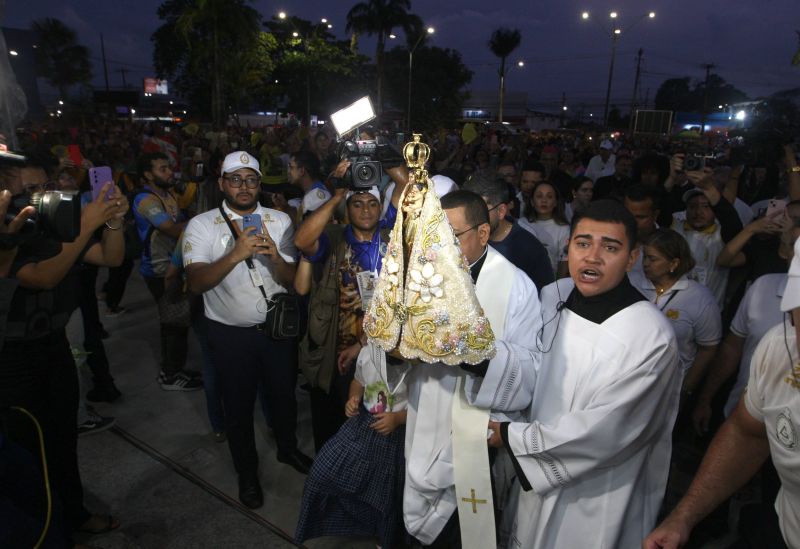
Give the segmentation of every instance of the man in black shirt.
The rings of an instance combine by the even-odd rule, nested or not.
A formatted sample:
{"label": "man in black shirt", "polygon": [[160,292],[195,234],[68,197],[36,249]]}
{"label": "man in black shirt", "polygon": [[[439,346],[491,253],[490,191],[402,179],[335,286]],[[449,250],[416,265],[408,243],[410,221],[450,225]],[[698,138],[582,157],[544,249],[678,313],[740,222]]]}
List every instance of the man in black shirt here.
{"label": "man in black shirt", "polygon": [[533,234],[522,228],[509,215],[509,205],[510,199],[506,182],[493,171],[482,171],[472,176],[464,185],[464,189],[474,192],[483,198],[489,210],[490,228],[490,245],[529,277],[539,290],[554,280],[549,258],[546,249]]}
{"label": "man in black shirt", "polygon": [[[19,282],[10,306],[3,350],[0,356],[0,407],[21,407],[33,414],[41,425],[50,480],[64,514],[64,539],[68,539],[73,531],[100,533],[119,527],[116,519],[89,514],[83,504],[83,494],[77,460],[77,433],[78,379],[65,328],[71,314],[77,306],[78,282],[76,264],[81,261],[101,266],[117,266],[123,261],[124,251],[122,220],[129,204],[118,188],[108,181],[96,200],[84,207],[80,220],[80,233],[75,241],[62,243],[45,235],[37,236],[21,244],[7,274]],[[43,166],[30,158],[24,166],[3,169],[0,173],[0,188],[18,196],[28,186],[43,186],[49,180]],[[9,438],[35,455],[39,455],[38,437],[29,419],[20,414],[10,414],[6,425]],[[93,235],[102,227],[102,235],[98,242]],[[106,200],[106,191],[113,189],[111,196]]]}

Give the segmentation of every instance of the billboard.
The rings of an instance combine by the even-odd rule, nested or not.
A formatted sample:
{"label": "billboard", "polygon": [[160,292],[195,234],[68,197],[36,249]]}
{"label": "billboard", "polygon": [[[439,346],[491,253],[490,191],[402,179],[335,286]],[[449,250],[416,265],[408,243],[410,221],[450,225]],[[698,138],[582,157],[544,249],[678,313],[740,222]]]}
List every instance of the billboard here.
{"label": "billboard", "polygon": [[168,83],[166,80],[162,80],[155,78],[144,78],[144,93],[163,95],[168,95]]}

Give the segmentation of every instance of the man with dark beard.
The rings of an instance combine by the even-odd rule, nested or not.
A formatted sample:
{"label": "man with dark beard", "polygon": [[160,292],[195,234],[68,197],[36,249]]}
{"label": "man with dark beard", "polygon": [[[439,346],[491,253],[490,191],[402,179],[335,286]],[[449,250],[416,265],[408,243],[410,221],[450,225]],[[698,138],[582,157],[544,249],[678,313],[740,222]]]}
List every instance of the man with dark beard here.
{"label": "man with dark beard", "polygon": [[296,428],[297,405],[294,392],[297,373],[295,355],[297,343],[294,339],[275,339],[264,330],[267,310],[273,297],[291,287],[296,270],[294,236],[291,219],[287,214],[261,206],[258,202],[261,174],[257,160],[245,151],[237,151],[225,156],[218,184],[224,196],[222,205],[192,219],[187,226],[183,241],[183,259],[190,290],[196,294],[203,294],[209,350],[220,383],[229,445],[239,482],[239,500],[250,509],[263,505],[263,494],[258,478],[258,457],[255,443],[253,411],[259,384],[266,390],[268,411],[271,418],[277,444],[277,459],[304,474],[308,472],[312,460],[297,449]]}
{"label": "man with dark beard", "polygon": [[[144,190],[134,198],[133,210],[138,234],[143,244],[143,250],[139,269],[149,290],[157,303],[165,296],[164,276],[170,263],[170,257],[187,223],[178,206],[176,199],[169,191],[174,185],[173,174],[166,154],[159,152],[142,154],[138,162],[139,178],[145,183]],[[165,318],[160,318],[161,358],[161,371],[158,379],[162,389],[170,391],[192,391],[202,388],[202,381],[184,371],[188,348],[188,327],[167,323]]]}

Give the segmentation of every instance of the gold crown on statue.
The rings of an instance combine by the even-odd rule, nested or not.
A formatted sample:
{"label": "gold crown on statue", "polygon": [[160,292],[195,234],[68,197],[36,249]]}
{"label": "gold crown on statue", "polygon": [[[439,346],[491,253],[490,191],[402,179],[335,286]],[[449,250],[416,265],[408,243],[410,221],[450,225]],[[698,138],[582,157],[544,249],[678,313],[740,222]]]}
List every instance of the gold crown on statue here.
{"label": "gold crown on statue", "polygon": [[442,362],[449,365],[464,363],[477,364],[495,355],[494,334],[477,298],[468,265],[425,169],[430,153],[429,147],[420,141],[420,134],[413,134],[413,140],[405,145],[403,154],[410,171],[409,182],[402,195],[401,202],[373,297],[364,319],[364,328],[369,339],[387,352],[397,354],[408,360],[416,359],[428,363]]}

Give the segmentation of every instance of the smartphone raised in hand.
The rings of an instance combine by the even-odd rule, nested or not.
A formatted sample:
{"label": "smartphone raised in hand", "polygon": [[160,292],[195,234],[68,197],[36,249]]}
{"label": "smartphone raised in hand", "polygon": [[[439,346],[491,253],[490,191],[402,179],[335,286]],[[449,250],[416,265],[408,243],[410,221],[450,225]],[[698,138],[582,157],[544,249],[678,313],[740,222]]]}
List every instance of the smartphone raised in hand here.
{"label": "smartphone raised in hand", "polygon": [[107,191],[104,200],[109,200],[114,191],[113,177],[111,168],[106,166],[101,166],[97,167],[89,168],[88,174],[91,187],[93,201],[97,199],[101,192],[102,188],[106,183],[111,182],[112,184]]}
{"label": "smartphone raised in hand", "polygon": [[242,226],[243,232],[247,233],[247,230],[251,227],[255,227],[255,231],[251,234],[263,234],[263,229],[262,222],[260,214],[248,214],[243,216],[242,221]]}
{"label": "smartphone raised in hand", "polygon": [[787,202],[785,200],[777,199],[772,199],[768,201],[768,206],[766,211],[765,216],[769,218],[774,216],[777,217],[783,215],[787,206]]}

